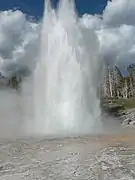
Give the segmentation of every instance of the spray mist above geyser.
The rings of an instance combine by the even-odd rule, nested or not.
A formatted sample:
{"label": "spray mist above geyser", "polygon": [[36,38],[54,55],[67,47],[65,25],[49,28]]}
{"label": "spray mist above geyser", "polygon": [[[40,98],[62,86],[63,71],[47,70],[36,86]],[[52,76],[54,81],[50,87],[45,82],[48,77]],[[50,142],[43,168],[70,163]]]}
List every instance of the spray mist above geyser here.
{"label": "spray mist above geyser", "polygon": [[[64,0],[59,1],[57,9],[53,9],[49,0],[45,1],[45,8],[42,27],[41,36],[40,52],[35,70],[33,75],[32,86],[31,106],[32,108],[32,121],[27,115],[27,124],[29,118],[29,126],[34,132],[50,134],[65,133],[88,133],[95,131],[99,123],[100,111],[100,103],[98,95],[99,86],[101,74],[100,66],[101,64],[99,58],[99,44],[96,36],[94,32],[86,27],[82,26],[81,20],[76,13],[74,1]],[[29,109],[30,105],[26,108]]]}

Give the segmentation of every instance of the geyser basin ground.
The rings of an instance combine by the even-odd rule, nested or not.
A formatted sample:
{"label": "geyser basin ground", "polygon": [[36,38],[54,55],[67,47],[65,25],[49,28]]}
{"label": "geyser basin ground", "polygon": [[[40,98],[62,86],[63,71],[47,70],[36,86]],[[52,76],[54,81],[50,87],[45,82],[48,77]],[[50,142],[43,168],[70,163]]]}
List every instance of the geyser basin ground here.
{"label": "geyser basin ground", "polygon": [[103,180],[135,180],[135,147],[134,134],[126,134],[124,135],[104,135],[100,136],[84,137],[46,140],[44,139],[39,139],[11,140],[0,140],[0,180],[20,180],[31,179],[35,180],[40,179],[54,180],[57,179],[61,180],[65,179],[69,180],[70,179],[76,180],[80,179]]}

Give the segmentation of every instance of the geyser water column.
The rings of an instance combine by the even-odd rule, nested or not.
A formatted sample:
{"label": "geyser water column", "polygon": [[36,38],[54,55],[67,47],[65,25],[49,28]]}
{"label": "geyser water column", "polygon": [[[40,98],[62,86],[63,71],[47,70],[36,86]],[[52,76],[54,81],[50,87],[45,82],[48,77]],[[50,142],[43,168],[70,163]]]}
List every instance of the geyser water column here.
{"label": "geyser water column", "polygon": [[45,8],[41,36],[41,49],[40,54],[33,77],[33,89],[34,121],[30,127],[34,127],[34,131],[38,133],[55,134],[89,133],[95,131],[94,126],[96,129],[99,123],[100,111],[100,102],[98,98],[98,92],[100,77],[100,63],[98,55],[99,53],[99,45],[96,36],[93,31],[82,26],[80,22],[81,21],[75,12],[73,0],[61,0],[56,10],[52,8],[49,0],[45,0]]}

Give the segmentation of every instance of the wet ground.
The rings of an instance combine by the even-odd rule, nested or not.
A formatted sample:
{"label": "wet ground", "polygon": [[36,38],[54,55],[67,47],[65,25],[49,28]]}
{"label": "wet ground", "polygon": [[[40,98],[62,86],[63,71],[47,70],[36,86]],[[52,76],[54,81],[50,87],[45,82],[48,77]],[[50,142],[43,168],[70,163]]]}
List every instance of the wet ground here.
{"label": "wet ground", "polygon": [[88,179],[93,180],[135,180],[135,143],[134,134],[128,133],[129,134],[113,135],[97,135],[80,137],[72,138],[52,138],[48,139],[42,138],[32,138],[18,139],[10,140],[6,139],[0,140],[0,180],[38,180],[42,179],[53,180],[84,180]]}

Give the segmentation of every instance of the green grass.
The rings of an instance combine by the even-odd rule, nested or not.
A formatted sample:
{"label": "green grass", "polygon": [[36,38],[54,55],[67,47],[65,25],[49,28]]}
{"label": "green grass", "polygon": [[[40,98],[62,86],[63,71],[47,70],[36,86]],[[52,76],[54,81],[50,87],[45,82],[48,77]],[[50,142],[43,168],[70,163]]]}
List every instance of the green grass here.
{"label": "green grass", "polygon": [[117,98],[116,103],[119,104],[123,105],[125,109],[128,109],[135,108],[135,97],[131,97],[133,98],[123,99],[118,99]]}

